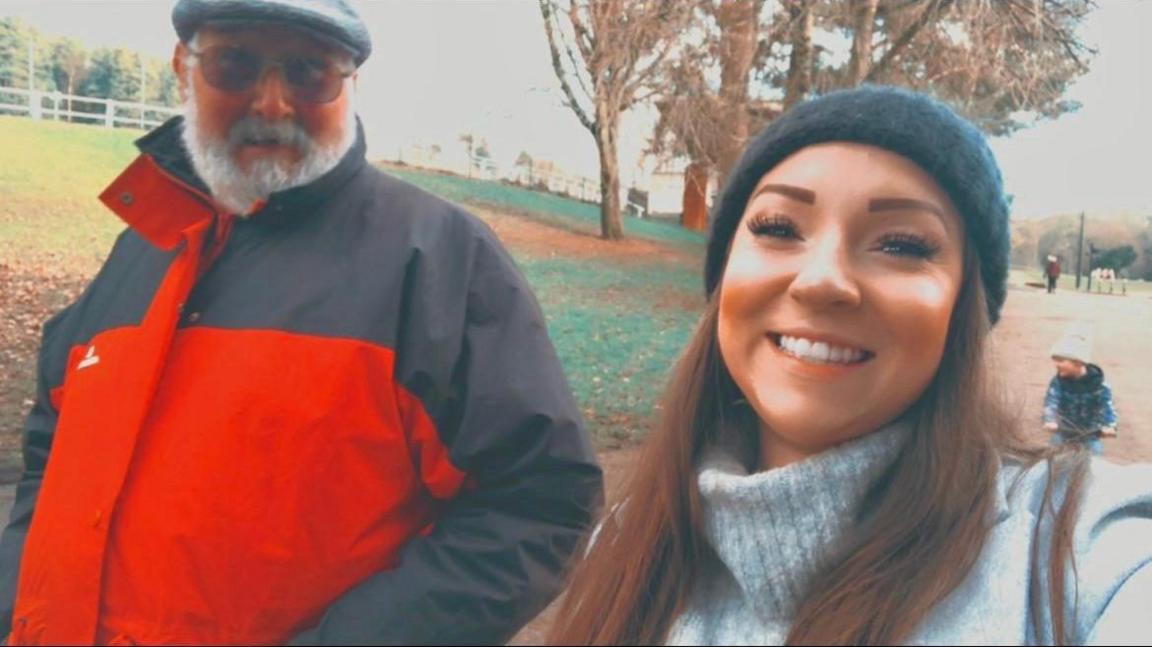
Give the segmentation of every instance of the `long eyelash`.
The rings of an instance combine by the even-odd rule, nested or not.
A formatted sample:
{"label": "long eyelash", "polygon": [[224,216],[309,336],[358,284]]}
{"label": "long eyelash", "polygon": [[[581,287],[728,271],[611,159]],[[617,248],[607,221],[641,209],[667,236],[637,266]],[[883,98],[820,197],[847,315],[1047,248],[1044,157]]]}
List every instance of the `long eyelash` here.
{"label": "long eyelash", "polygon": [[788,235],[799,238],[794,222],[786,216],[778,214],[760,213],[749,219],[747,227],[752,234],[757,236],[783,233],[783,229],[787,231]]}
{"label": "long eyelash", "polygon": [[927,238],[919,235],[908,233],[898,233],[885,236],[881,241],[882,246],[893,243],[900,243],[910,245],[919,249],[913,255],[927,259],[932,259],[940,250],[940,246]]}

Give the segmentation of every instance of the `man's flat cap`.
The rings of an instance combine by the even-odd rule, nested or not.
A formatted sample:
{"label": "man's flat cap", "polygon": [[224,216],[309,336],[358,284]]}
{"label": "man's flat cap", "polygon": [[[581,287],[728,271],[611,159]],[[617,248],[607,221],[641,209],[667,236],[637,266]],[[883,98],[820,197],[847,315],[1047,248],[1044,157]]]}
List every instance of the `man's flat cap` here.
{"label": "man's flat cap", "polygon": [[299,28],[338,42],[352,53],[357,67],[367,59],[371,51],[371,39],[366,26],[357,11],[345,0],[179,0],[173,9],[172,18],[173,24],[181,41],[188,42],[200,27],[207,23],[277,23]]}

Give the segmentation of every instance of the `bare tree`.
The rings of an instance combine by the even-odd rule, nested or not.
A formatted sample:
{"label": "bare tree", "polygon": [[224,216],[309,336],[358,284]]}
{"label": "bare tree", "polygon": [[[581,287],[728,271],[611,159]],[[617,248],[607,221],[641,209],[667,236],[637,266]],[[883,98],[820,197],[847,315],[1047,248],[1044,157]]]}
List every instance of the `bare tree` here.
{"label": "bare tree", "polygon": [[715,17],[720,33],[719,63],[720,71],[720,82],[719,95],[722,120],[728,134],[719,141],[720,147],[716,155],[716,163],[722,179],[735,164],[747,137],[750,123],[749,96],[749,84],[750,74],[757,49],[757,38],[759,34],[759,18],[764,2],[760,0],[722,0],[715,8]]}
{"label": "bare tree", "polygon": [[621,239],[623,235],[620,207],[620,187],[618,161],[618,133],[621,114],[653,93],[651,84],[669,56],[691,11],[689,3],[655,0],[539,0],[553,66],[568,105],[595,140],[599,152],[601,196],[601,236],[606,239]]}
{"label": "bare tree", "polygon": [[991,135],[1006,135],[1039,119],[1052,119],[1079,106],[1062,98],[1069,85],[1088,70],[1087,63],[1095,51],[1082,41],[1077,30],[1096,4],[1089,0],[855,0],[849,3],[822,2],[816,20],[824,30],[850,32],[852,39],[851,59],[845,68],[814,61],[815,91],[854,86],[862,81],[898,85],[928,91],[946,100]]}
{"label": "bare tree", "polygon": [[[743,29],[744,21],[732,19],[735,9],[746,11],[754,4],[746,0],[695,0],[697,24],[691,30],[702,38],[684,50],[666,72],[665,91],[655,100],[660,113],[649,152],[688,159],[683,224],[694,229],[704,227],[702,188],[713,171],[722,183],[749,135],[789,106],[813,94],[867,82],[899,85],[932,93],[948,102],[991,135],[1007,134],[1038,119],[1054,118],[1078,106],[1062,97],[1068,86],[1085,71],[1093,50],[1082,42],[1076,31],[1095,4],[1090,0],[780,0],[754,12],[756,24],[751,36]],[[756,53],[746,69],[731,44],[748,42],[751,37]],[[841,42],[843,51],[823,49]]]}
{"label": "bare tree", "polygon": [[[736,162],[751,128],[763,122],[765,116],[779,112],[776,105],[751,98],[749,91],[750,76],[757,53],[763,0],[704,0],[697,3],[696,22],[692,31],[700,36],[699,41],[686,47],[666,72],[664,84],[666,90],[657,102],[659,117],[649,152],[663,157],[687,157],[681,224],[688,229],[703,230],[707,227],[706,189],[714,173],[722,181]],[[714,90],[706,79],[713,68],[718,68],[720,85]]]}
{"label": "bare tree", "polygon": [[853,23],[852,28],[853,36],[851,54],[849,65],[849,82],[853,87],[863,82],[868,72],[872,60],[873,42],[875,27],[875,18],[880,0],[851,0],[851,8]]}
{"label": "bare tree", "polygon": [[812,44],[813,24],[813,0],[787,0],[786,10],[791,28],[791,33],[789,39],[790,49],[786,88],[783,105],[786,110],[801,100],[810,92],[812,86],[813,66],[813,48]]}
{"label": "bare tree", "polygon": [[465,144],[467,151],[467,177],[471,178],[474,164],[474,159],[475,137],[470,133],[463,133],[458,136],[458,141],[459,141]]}

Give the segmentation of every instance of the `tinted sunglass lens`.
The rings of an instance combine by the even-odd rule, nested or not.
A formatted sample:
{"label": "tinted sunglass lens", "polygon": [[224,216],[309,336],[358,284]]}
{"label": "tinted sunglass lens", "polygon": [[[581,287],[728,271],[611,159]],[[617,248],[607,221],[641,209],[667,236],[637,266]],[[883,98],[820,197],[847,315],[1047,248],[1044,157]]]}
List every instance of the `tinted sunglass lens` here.
{"label": "tinted sunglass lens", "polygon": [[333,66],[323,61],[308,59],[293,59],[284,62],[283,69],[285,81],[293,88],[293,92],[300,100],[313,103],[324,103],[332,101],[339,94],[343,78]]}
{"label": "tinted sunglass lens", "polygon": [[236,92],[250,89],[259,77],[262,66],[262,62],[259,56],[247,50],[231,47],[211,48],[205,52],[203,59],[205,77],[213,86],[225,91]]}

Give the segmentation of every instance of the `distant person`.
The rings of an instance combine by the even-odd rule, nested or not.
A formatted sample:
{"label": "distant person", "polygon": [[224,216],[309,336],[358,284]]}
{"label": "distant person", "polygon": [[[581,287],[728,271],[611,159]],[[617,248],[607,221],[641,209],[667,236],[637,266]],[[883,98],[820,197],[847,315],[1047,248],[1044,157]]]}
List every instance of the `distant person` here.
{"label": "distant person", "polygon": [[1119,278],[1121,283],[1122,293],[1124,295],[1126,295],[1129,276],[1129,271],[1127,267],[1123,267],[1119,272]]}
{"label": "distant person", "polygon": [[1114,288],[1115,274],[1114,270],[1110,267],[1104,269],[1104,277],[1103,277],[1106,282],[1108,294],[1112,294],[1114,292]]}
{"label": "distant person", "polygon": [[985,355],[1007,294],[1010,229],[1001,175],[983,134],[948,107],[924,95],[889,87],[867,86],[828,93],[792,107],[749,141],[716,206],[704,267],[706,308],[665,388],[662,413],[582,562],[576,565],[550,640],[558,645],[773,645],[1134,644],[1152,635],[1152,469],[1093,462],[1087,450],[1029,442],[994,380]]}
{"label": "distant person", "polygon": [[172,61],[185,112],[137,141],[140,155],[100,197],[128,226],[85,294],[44,326],[35,401],[24,427],[25,470],[0,547],[0,634],[13,644],[490,644],[507,641],[558,594],[566,562],[590,524],[601,494],[601,473],[531,288],[490,229],[464,210],[378,170],[365,159],[366,143],[353,98],[357,71],[372,50],[367,26],[345,0],[178,0],[171,14],[178,38]]}
{"label": "distant person", "polygon": [[1061,266],[1057,257],[1053,255],[1049,255],[1046,262],[1045,273],[1047,280],[1047,292],[1050,294],[1054,292],[1056,288],[1057,282],[1061,274]]}
{"label": "distant person", "polygon": [[1051,440],[1052,444],[1066,444],[1073,443],[1085,445],[1095,454],[1102,454],[1103,448],[1101,437],[1115,437],[1118,421],[1113,402],[1111,389],[1105,380],[1103,370],[1091,361],[1092,349],[1091,337],[1084,326],[1071,327],[1050,351],[1057,373],[1051,380],[1044,400],[1043,419],[1044,428],[1052,433]]}

